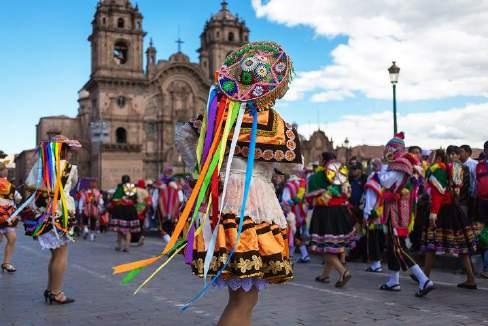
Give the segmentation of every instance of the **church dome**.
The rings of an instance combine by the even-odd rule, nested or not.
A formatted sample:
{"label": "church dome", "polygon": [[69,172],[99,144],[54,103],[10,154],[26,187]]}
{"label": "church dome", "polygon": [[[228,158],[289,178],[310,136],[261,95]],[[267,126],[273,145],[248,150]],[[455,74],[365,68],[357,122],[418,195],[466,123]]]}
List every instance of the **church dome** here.
{"label": "church dome", "polygon": [[169,57],[169,61],[173,63],[189,63],[190,61],[189,57],[185,54],[182,52],[180,51],[175,53]]}

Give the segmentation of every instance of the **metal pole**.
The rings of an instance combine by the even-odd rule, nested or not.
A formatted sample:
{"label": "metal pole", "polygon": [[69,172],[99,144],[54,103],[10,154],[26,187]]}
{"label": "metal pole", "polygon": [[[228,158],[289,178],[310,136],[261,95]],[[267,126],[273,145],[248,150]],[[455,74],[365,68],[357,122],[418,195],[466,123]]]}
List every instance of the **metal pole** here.
{"label": "metal pole", "polygon": [[393,110],[394,134],[395,136],[397,133],[397,115],[396,98],[396,83],[393,83]]}

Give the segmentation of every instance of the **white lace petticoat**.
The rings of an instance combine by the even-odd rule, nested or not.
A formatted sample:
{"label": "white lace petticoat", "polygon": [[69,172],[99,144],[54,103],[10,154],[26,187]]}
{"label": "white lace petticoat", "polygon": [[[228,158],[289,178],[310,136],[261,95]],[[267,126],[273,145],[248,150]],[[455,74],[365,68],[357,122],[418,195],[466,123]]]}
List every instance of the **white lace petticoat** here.
{"label": "white lace petticoat", "polygon": [[[251,185],[249,190],[249,194],[244,215],[252,218],[255,223],[260,223],[265,222],[270,224],[274,223],[281,228],[287,228],[287,222],[275,192],[275,190],[270,178],[267,176],[254,174]],[[234,171],[231,170],[222,212],[224,214],[233,214],[239,217],[241,208],[245,182],[245,173]]]}
{"label": "white lace petticoat", "polygon": [[40,245],[43,250],[46,249],[56,249],[67,244],[68,242],[72,242],[74,240],[72,240],[65,235],[59,235],[59,237],[53,232],[55,231],[51,231],[39,236],[38,239]]}
{"label": "white lace petticoat", "polygon": [[227,287],[236,292],[238,289],[242,289],[246,292],[249,292],[254,286],[259,292],[267,287],[268,283],[265,279],[247,278],[239,279],[241,278],[233,278],[225,280],[219,277],[216,282],[215,286],[219,288],[225,288]]}
{"label": "white lace petticoat", "polygon": [[0,234],[6,234],[10,232],[11,232],[15,233],[16,229],[15,227],[0,227]]}

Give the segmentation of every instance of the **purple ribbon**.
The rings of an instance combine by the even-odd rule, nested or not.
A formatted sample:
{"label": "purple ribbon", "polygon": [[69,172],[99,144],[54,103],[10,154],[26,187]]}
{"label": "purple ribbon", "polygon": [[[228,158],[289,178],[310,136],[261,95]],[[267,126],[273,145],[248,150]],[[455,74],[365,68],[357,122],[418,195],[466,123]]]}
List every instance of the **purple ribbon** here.
{"label": "purple ribbon", "polygon": [[194,224],[192,224],[187,237],[187,245],[184,252],[184,260],[186,264],[190,264],[192,263],[193,253],[194,237],[195,229]]}
{"label": "purple ribbon", "polygon": [[215,127],[215,123],[217,110],[217,96],[216,92],[211,94],[212,98],[210,101],[209,111],[208,114],[206,132],[202,155],[201,164],[205,162],[209,152],[211,145],[213,137]]}

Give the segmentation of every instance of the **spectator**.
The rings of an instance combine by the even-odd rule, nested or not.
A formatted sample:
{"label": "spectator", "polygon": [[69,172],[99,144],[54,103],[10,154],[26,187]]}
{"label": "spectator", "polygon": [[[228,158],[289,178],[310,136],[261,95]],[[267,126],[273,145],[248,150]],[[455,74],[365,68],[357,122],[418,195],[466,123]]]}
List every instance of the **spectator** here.
{"label": "spectator", "polygon": [[[478,199],[478,218],[481,224],[486,228],[488,221],[488,160],[486,159],[488,152],[488,140],[484,144],[484,148],[483,157],[480,153],[480,160],[477,166],[476,171],[476,178],[477,182],[476,195]],[[481,276],[488,279],[488,249],[485,245],[482,249],[482,254],[484,263],[483,272]]]}

